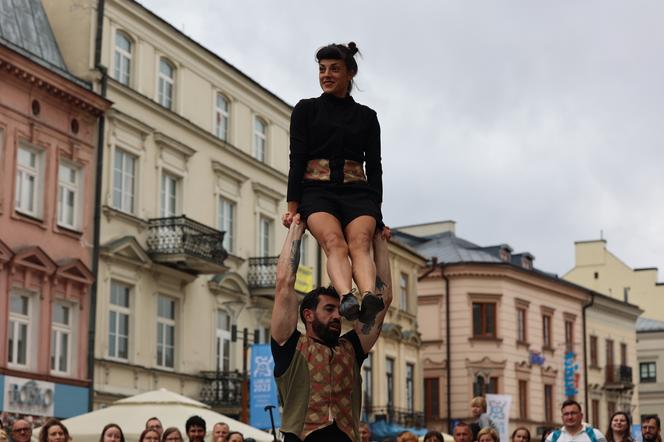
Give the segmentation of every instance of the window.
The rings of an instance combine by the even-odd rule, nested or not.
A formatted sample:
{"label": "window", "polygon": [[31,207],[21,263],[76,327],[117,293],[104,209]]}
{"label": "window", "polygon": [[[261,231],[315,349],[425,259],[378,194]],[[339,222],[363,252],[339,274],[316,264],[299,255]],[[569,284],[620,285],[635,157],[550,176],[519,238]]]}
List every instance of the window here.
{"label": "window", "polygon": [[57,211],[58,224],[66,228],[75,229],[79,228],[79,219],[80,203],[82,200],[80,196],[80,188],[81,174],[79,169],[65,163],[61,162],[59,166],[58,208]]}
{"label": "window", "polygon": [[487,337],[496,338],[496,303],[472,303],[473,321],[473,337]]}
{"label": "window", "polygon": [[387,407],[391,409],[394,407],[394,373],[395,359],[388,357],[386,360],[386,376],[387,398]]}
{"label": "window", "polygon": [[592,424],[595,428],[599,428],[600,424],[599,415],[599,400],[597,399],[593,399],[592,402]]}
{"label": "window", "polygon": [[404,311],[408,311],[408,298],[409,292],[408,288],[409,284],[409,278],[407,274],[401,272],[400,277],[400,309]]}
{"label": "window", "polygon": [[517,341],[523,343],[527,342],[527,338],[526,329],[527,331],[526,315],[527,313],[525,308],[520,308],[516,309],[517,315]]}
{"label": "window", "polygon": [[174,91],[175,68],[170,62],[161,57],[159,65],[158,96],[158,101],[160,104],[168,109],[173,109]]}
{"label": "window", "polygon": [[614,363],[614,341],[607,338],[605,342],[606,346],[606,365],[609,367],[613,367]]}
{"label": "window", "polygon": [[549,349],[553,349],[552,341],[552,337],[551,333],[552,317],[549,315],[542,315],[542,323],[543,343],[543,347]]}
{"label": "window", "polygon": [[410,363],[406,363],[406,399],[407,411],[411,414],[414,410],[414,364]]}
{"label": "window", "polygon": [[129,339],[130,299],[131,287],[122,283],[115,281],[111,281],[110,303],[109,310],[109,333],[108,356],[112,358],[127,360],[129,352]]}
{"label": "window", "polygon": [[518,380],[519,408],[519,415],[521,419],[528,419],[528,382],[525,380]]}
{"label": "window", "polygon": [[625,343],[621,343],[620,346],[620,353],[621,357],[620,361],[621,366],[627,366],[627,344]]}
{"label": "window", "polygon": [[607,414],[608,416],[612,416],[615,413],[616,409],[616,402],[612,401],[608,401],[607,404]]}
{"label": "window", "polygon": [[230,371],[231,353],[231,319],[229,314],[221,310],[217,310],[216,331],[216,340],[217,344],[216,353],[216,367],[219,371],[226,372]]}
{"label": "window", "polygon": [[16,210],[31,216],[37,217],[41,217],[41,203],[43,168],[43,161],[42,152],[32,148],[20,146],[17,152],[16,185],[15,206]]}
{"label": "window", "polygon": [[599,366],[598,361],[598,340],[597,336],[590,336],[590,366],[593,367],[597,367]]}
{"label": "window", "polygon": [[163,173],[161,183],[161,217],[171,217],[176,216],[179,212],[178,208],[179,202],[178,203],[179,195],[180,179],[167,173]]}
{"label": "window", "polygon": [[363,381],[362,385],[363,391],[363,405],[366,409],[372,407],[373,389],[373,372],[372,368],[373,362],[373,353],[370,353],[362,366],[363,374]]}
{"label": "window", "polygon": [[640,363],[640,382],[645,383],[652,383],[657,382],[656,377],[656,362],[646,362],[644,363]]}
{"label": "window", "polygon": [[545,384],[544,387],[544,406],[545,422],[549,423],[553,421],[553,386]]}
{"label": "window", "polygon": [[265,162],[266,160],[266,134],[267,124],[261,119],[255,116],[254,121],[254,156],[258,161]]}
{"label": "window", "polygon": [[485,378],[479,374],[475,379],[475,381],[473,384],[473,396],[484,396],[487,394],[498,394],[498,377],[489,377],[489,382],[487,383]]}
{"label": "window", "polygon": [[114,168],[113,191],[113,206],[117,209],[129,213],[135,213],[135,189],[137,157],[121,149],[116,149],[115,153]]}
{"label": "window", "polygon": [[54,303],[52,311],[51,352],[51,371],[62,374],[67,374],[70,370],[70,360],[72,328],[71,308],[67,305],[59,303]]}
{"label": "window", "polygon": [[216,100],[215,113],[215,133],[217,137],[225,141],[228,141],[229,115],[229,106],[228,101],[225,96],[221,94],[217,94]]}
{"label": "window", "polygon": [[8,338],[8,364],[11,366],[28,367],[29,363],[30,345],[29,346],[32,331],[30,326],[31,306],[31,300],[29,296],[13,293],[10,295],[10,308]]}
{"label": "window", "polygon": [[220,196],[219,201],[218,225],[220,230],[225,232],[223,244],[224,248],[229,252],[235,252],[235,220],[236,204],[232,201]]}
{"label": "window", "polygon": [[129,37],[122,32],[117,31],[115,38],[115,46],[114,69],[114,78],[119,82],[126,85],[130,85],[132,57],[133,46]]}
{"label": "window", "polygon": [[424,378],[425,420],[439,419],[440,415],[440,403],[439,378]]}
{"label": "window", "polygon": [[565,339],[566,351],[574,351],[574,321],[569,320],[565,320]]}
{"label": "window", "polygon": [[273,222],[269,219],[264,217],[260,217],[259,228],[259,256],[264,257],[270,256],[271,250],[271,244],[272,226]]}
{"label": "window", "polygon": [[163,367],[170,368],[174,368],[175,344],[175,299],[160,295],[158,299],[157,326],[157,365]]}

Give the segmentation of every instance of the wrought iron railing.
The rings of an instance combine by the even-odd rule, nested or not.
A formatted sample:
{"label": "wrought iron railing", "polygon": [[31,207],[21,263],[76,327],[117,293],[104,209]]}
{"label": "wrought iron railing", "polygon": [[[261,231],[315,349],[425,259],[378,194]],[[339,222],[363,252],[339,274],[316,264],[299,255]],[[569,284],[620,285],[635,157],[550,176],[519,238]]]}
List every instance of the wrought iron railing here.
{"label": "wrought iron railing", "polygon": [[202,402],[210,406],[227,407],[241,407],[243,374],[238,371],[205,371],[201,373],[205,381],[201,390],[200,397]]}
{"label": "wrought iron railing", "polygon": [[197,257],[221,265],[228,255],[223,246],[224,232],[215,229],[190,219],[183,215],[174,217],[149,219],[149,231],[147,241],[149,254],[169,255],[184,254]]}
{"label": "wrought iron railing", "polygon": [[278,255],[271,257],[259,257],[249,258],[247,280],[250,288],[271,288],[276,286],[276,271],[278,259]]}
{"label": "wrought iron railing", "polygon": [[606,384],[611,384],[632,385],[633,381],[632,374],[632,367],[624,365],[607,365],[605,368]]}
{"label": "wrought iron railing", "polygon": [[363,407],[362,413],[369,421],[383,420],[405,426],[410,427],[417,427],[422,428],[426,425],[424,413],[401,408],[398,408],[387,405],[388,406],[367,406]]}

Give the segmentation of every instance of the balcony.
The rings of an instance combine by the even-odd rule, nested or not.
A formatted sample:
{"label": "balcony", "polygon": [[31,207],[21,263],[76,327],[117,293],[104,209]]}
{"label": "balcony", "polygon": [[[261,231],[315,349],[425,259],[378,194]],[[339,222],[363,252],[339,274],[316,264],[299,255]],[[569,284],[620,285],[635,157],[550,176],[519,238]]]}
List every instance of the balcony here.
{"label": "balcony", "polygon": [[389,406],[367,406],[362,408],[362,417],[370,421],[374,421],[385,420],[389,423],[395,423],[407,427],[413,427],[422,428],[426,425],[424,413],[420,412],[410,411],[406,409],[397,408],[387,405]]}
{"label": "balcony", "polygon": [[239,416],[241,408],[243,375],[238,371],[205,371],[201,373],[204,380],[204,384],[201,390],[200,397],[201,402],[206,404],[228,416]]}
{"label": "balcony", "polygon": [[634,386],[632,376],[632,367],[624,365],[607,365],[605,368],[605,389],[612,390],[623,390],[632,389]]}
{"label": "balcony", "polygon": [[190,219],[183,215],[178,217],[158,218],[149,220],[149,229],[147,241],[148,253],[155,262],[171,266],[190,273],[199,274],[220,273],[228,269],[223,263],[228,255],[222,244],[225,233]]}
{"label": "balcony", "polygon": [[278,256],[271,256],[269,257],[257,257],[249,258],[248,265],[248,273],[247,277],[248,285],[254,294],[272,296],[274,293],[274,289],[276,286],[276,273],[278,258]]}

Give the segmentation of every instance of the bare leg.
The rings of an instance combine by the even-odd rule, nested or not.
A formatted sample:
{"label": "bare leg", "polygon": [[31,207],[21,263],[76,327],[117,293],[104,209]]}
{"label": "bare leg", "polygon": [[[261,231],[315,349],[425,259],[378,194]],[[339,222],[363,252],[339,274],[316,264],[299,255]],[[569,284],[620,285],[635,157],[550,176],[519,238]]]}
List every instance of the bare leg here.
{"label": "bare leg", "polygon": [[352,263],[352,269],[353,277],[361,293],[371,292],[375,292],[376,270],[375,264],[371,255],[371,251],[376,222],[374,218],[370,216],[360,216],[346,226],[345,231]]}
{"label": "bare leg", "polygon": [[307,226],[325,253],[327,258],[327,271],[332,283],[337,292],[342,296],[350,292],[352,288],[352,270],[349,258],[349,249],[343,234],[340,222],[337,218],[330,214],[325,212],[318,212],[311,215],[307,218]]}

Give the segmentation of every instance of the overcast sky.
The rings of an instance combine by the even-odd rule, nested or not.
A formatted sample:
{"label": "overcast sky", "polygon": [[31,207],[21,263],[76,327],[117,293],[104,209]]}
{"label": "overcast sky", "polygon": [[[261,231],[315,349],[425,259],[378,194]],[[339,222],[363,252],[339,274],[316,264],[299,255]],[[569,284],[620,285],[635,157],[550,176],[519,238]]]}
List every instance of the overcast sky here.
{"label": "overcast sky", "polygon": [[503,0],[499,2],[362,0],[325,2],[305,0],[141,0],[141,3],[290,103],[320,94],[314,52],[326,43],[356,41],[362,54],[354,99],[377,110],[382,129],[384,177],[384,219],[393,226],[455,219],[457,235],[481,245],[509,243],[516,252],[530,251],[541,269],[563,274],[574,266],[574,240],[599,239],[601,230],[611,251],[632,267],[658,267],[664,273],[664,26],[664,1],[567,1],[545,2]]}

